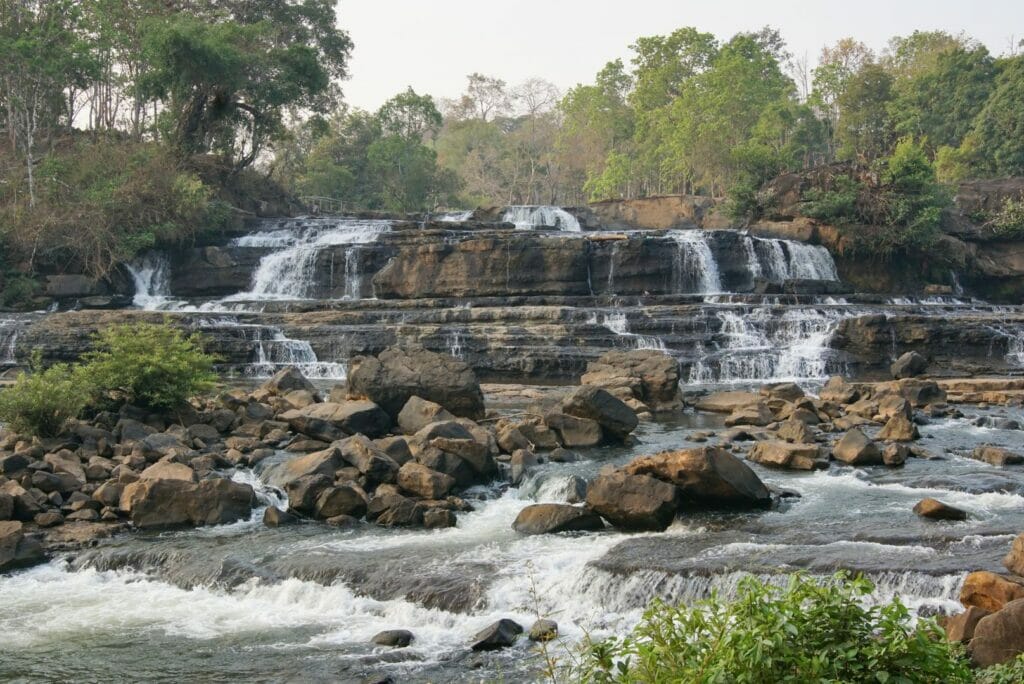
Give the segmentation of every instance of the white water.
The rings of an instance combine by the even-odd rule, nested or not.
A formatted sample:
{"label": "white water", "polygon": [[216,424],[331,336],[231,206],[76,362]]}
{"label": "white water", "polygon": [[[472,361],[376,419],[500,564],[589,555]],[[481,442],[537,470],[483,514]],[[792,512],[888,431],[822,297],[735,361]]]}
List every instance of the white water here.
{"label": "white water", "polygon": [[[668,235],[677,245],[675,260],[675,290],[677,294],[693,292],[707,294],[720,293],[722,289],[718,265],[708,243],[709,234],[705,231],[693,230],[670,231]],[[689,282],[693,283],[692,290]]]}
{"label": "white water", "polygon": [[832,358],[829,343],[839,321],[849,314],[832,309],[788,309],[778,317],[770,308],[760,308],[747,313],[724,309],[713,313],[721,323],[719,335],[725,338],[717,349],[699,349],[690,371],[689,382],[695,384],[730,384],[759,381],[823,380],[842,369]]}
{"label": "white water", "polygon": [[244,373],[247,377],[258,378],[270,377],[279,370],[288,366],[293,366],[299,369],[305,377],[312,379],[335,380],[344,381],[347,375],[347,367],[345,363],[321,361],[308,341],[288,338],[278,327],[253,324],[243,324],[231,317],[223,317],[214,319],[200,319],[196,321],[198,327],[212,329],[223,328],[238,332],[253,349],[253,361],[244,367]]}
{"label": "white water", "polygon": [[747,236],[744,240],[744,245],[748,258],[748,267],[754,277],[765,277],[774,282],[780,282],[791,279],[801,279],[831,281],[838,281],[839,279],[834,261],[826,248],[819,245],[809,245],[801,242],[789,240],[756,238]]}
{"label": "white water", "polygon": [[654,350],[668,352],[668,348],[665,342],[659,337],[641,335],[630,332],[628,320],[625,314],[620,312],[614,313],[602,313],[593,313],[586,323],[593,325],[600,325],[626,340],[626,346],[641,350]]}
{"label": "white water", "polygon": [[20,326],[18,321],[14,319],[0,319],[0,366],[16,365],[17,363],[15,352],[17,340],[20,333]]}
{"label": "white water", "polygon": [[232,241],[233,246],[274,248],[278,249],[263,257],[253,276],[250,292],[234,295],[226,300],[304,299],[316,296],[316,273],[318,255],[326,248],[338,245],[354,245],[345,251],[345,298],[358,299],[361,294],[361,275],[358,271],[355,245],[373,243],[381,233],[391,231],[391,222],[353,219],[309,219],[293,222],[290,226],[276,230],[253,233]]}
{"label": "white water", "polygon": [[553,228],[561,231],[572,232],[581,232],[582,229],[576,217],[560,207],[548,206],[523,206],[507,206],[502,218],[503,222],[514,223],[517,230],[530,230],[538,228]]}
{"label": "white water", "polygon": [[472,219],[475,210],[462,211],[444,212],[436,216],[437,220],[444,222],[454,222],[459,223],[468,221]]}
{"label": "white water", "polygon": [[170,283],[170,265],[166,255],[160,252],[150,252],[127,265],[135,286],[135,292],[133,300],[134,306],[147,310],[157,310],[172,305]]}

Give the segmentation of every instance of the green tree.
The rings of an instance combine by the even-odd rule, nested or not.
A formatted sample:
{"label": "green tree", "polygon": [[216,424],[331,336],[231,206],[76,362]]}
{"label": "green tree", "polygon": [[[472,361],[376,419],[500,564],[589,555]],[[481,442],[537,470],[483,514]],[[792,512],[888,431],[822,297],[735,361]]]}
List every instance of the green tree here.
{"label": "green tree", "polygon": [[994,176],[1007,176],[1024,175],[1024,55],[1003,60],[998,66],[999,71],[994,90],[974,121],[973,132],[964,146],[970,155],[975,169],[982,174]]}
{"label": "green tree", "polygon": [[889,107],[894,98],[892,76],[882,65],[869,63],[848,80],[847,86],[837,100],[840,113],[836,133],[840,157],[870,161],[889,153],[895,137],[894,127],[889,112]]}

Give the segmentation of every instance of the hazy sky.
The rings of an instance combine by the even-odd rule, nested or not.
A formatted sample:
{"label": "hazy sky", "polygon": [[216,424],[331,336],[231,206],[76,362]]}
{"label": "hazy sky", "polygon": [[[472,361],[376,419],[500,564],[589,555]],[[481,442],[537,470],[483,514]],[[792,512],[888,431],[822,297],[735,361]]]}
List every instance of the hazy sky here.
{"label": "hazy sky", "polygon": [[436,97],[455,97],[462,92],[467,74],[476,71],[515,83],[534,76],[544,77],[564,89],[589,80],[608,60],[629,55],[628,45],[638,36],[666,34],[679,27],[691,25],[722,38],[769,24],[780,29],[794,54],[816,57],[821,47],[849,34],[880,50],[890,36],[925,29],[962,30],[986,44],[994,53],[1006,52],[1011,37],[1024,38],[1024,0],[939,0],[910,2],[897,0],[776,0],[772,1],[704,0],[506,0],[501,3],[482,0],[339,0],[339,21],[355,41],[350,80],[343,85],[348,103],[371,110],[407,86]]}

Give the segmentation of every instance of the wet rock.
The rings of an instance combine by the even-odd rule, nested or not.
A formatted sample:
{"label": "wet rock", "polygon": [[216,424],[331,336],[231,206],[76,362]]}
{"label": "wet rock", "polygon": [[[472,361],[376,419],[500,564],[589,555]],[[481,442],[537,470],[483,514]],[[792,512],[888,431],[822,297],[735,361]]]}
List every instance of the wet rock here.
{"label": "wet rock", "polygon": [[984,571],[977,571],[968,574],[963,583],[959,597],[960,601],[965,607],[974,606],[993,612],[999,611],[1009,602],[1024,598],[1024,580]]}
{"label": "wet rock", "polygon": [[394,482],[397,476],[399,465],[365,436],[357,435],[335,443],[342,459],[356,468],[366,479],[368,488],[378,484]]}
{"label": "wet rock", "polygon": [[359,519],[350,515],[343,514],[337,516],[331,517],[324,520],[325,523],[334,527],[343,528],[351,528],[357,526],[359,523]]}
{"label": "wet rock", "polygon": [[528,636],[531,641],[538,642],[546,642],[554,640],[558,635],[558,624],[553,620],[541,618],[534,622],[529,631]]}
{"label": "wet rock", "polygon": [[45,553],[38,542],[24,534],[23,523],[19,521],[2,521],[0,525],[0,572],[21,567],[25,567],[39,563],[45,560]]}
{"label": "wet rock", "polygon": [[315,396],[317,392],[315,387],[296,367],[290,366],[280,370],[272,377],[262,384],[259,389],[269,394],[283,396],[294,391],[301,390]]}
{"label": "wet rock", "polygon": [[988,463],[995,466],[999,466],[1016,465],[1024,463],[1024,457],[1005,448],[988,445],[984,445],[975,448],[969,455],[971,458]]}
{"label": "wet rock", "polygon": [[677,486],[683,504],[703,508],[744,509],[749,508],[765,508],[771,506],[771,496],[769,491],[749,466],[729,452],[717,447],[704,447],[693,449],[665,452],[635,459],[622,469],[625,473],[647,475]]}
{"label": "wet rock", "polygon": [[668,411],[680,408],[682,404],[679,387],[679,363],[665,352],[650,350],[616,351],[604,353],[595,361],[590,362],[580,381],[582,385],[591,385],[603,388],[622,399],[620,392],[641,402],[655,411]]}
{"label": "wet rock", "polygon": [[315,517],[319,519],[329,519],[344,515],[360,518],[366,514],[368,498],[365,492],[356,484],[347,483],[323,489],[318,496],[314,508]]}
{"label": "wet rock", "polygon": [[552,411],[545,415],[544,421],[550,428],[558,433],[561,443],[568,448],[585,448],[599,445],[603,437],[600,424],[594,420],[573,416],[557,411]]}
{"label": "wet rock", "polygon": [[408,498],[397,494],[389,494],[371,499],[366,518],[374,520],[381,526],[390,527],[417,527],[423,524],[425,509],[423,505]]}
{"label": "wet rock", "polygon": [[439,499],[447,495],[456,484],[455,479],[449,475],[431,469],[419,463],[410,462],[403,465],[398,472],[397,483],[401,489],[414,495],[429,499]]}
{"label": "wet rock", "polygon": [[947,617],[942,624],[948,641],[966,644],[972,640],[978,622],[983,618],[991,614],[990,612],[972,605],[963,612],[956,615]]}
{"label": "wet rock", "polygon": [[454,421],[456,417],[440,405],[417,396],[411,396],[402,408],[397,417],[397,423],[403,433],[410,435],[415,434],[431,423],[446,421]]}
{"label": "wet rock", "polygon": [[1024,651],[1024,599],[1018,599],[1008,603],[999,611],[980,619],[976,625],[969,649],[974,664],[983,668],[1011,661]]}
{"label": "wet rock", "polygon": [[815,444],[816,440],[816,435],[814,430],[805,422],[797,419],[790,418],[782,423],[777,432],[778,438],[787,442],[799,444]]}
{"label": "wet rock", "polygon": [[1024,576],[1024,532],[1016,537],[1009,552],[1003,561],[1003,565],[1012,573],[1019,576]]}
{"label": "wet rock", "polygon": [[292,410],[280,415],[293,430],[312,438],[329,442],[345,438],[350,435],[360,434],[373,438],[381,437],[387,434],[391,427],[391,418],[381,407],[371,401],[358,400],[339,403],[329,402],[311,405],[303,409]]}
{"label": "wet rock", "polygon": [[313,474],[300,477],[290,481],[284,486],[288,499],[290,509],[312,516],[319,494],[333,485],[333,478],[322,474]]}
{"label": "wet rock", "polygon": [[540,462],[536,455],[526,449],[517,449],[511,456],[509,463],[510,469],[510,481],[513,485],[517,486],[521,484],[528,472]]}
{"label": "wet rock", "polygon": [[932,498],[925,498],[918,502],[913,509],[914,513],[921,517],[938,520],[952,520],[961,521],[967,519],[967,513],[961,509],[952,506]]}
{"label": "wet rock", "polygon": [[882,454],[883,464],[887,466],[894,467],[903,466],[908,458],[912,453],[905,444],[895,443],[886,446]]}
{"label": "wet rock", "polygon": [[401,648],[408,647],[414,639],[412,632],[401,629],[395,630],[388,630],[377,633],[370,641],[377,645]]}
{"label": "wet rock", "polygon": [[354,398],[366,397],[380,406],[395,419],[411,397],[416,396],[438,404],[454,415],[478,420],[484,417],[484,402],[478,379],[469,365],[451,356],[428,351],[419,346],[389,347],[376,357],[356,356],[349,362],[348,383],[350,396]]}
{"label": "wet rock", "polygon": [[126,486],[120,501],[120,508],[127,514],[134,525],[139,528],[146,528],[188,525],[213,525],[230,523],[248,517],[255,502],[254,490],[248,485],[218,478],[195,483],[178,480],[140,480]]}
{"label": "wet rock", "polygon": [[918,376],[924,374],[927,369],[927,360],[914,350],[903,354],[894,362],[890,365],[890,372],[894,378],[899,379],[913,378]]}
{"label": "wet rock", "polygon": [[192,468],[183,464],[166,461],[160,461],[148,467],[139,474],[139,478],[145,480],[178,480],[188,482],[195,482],[198,478]]}
{"label": "wet rock", "polygon": [[764,402],[757,402],[757,403],[736,409],[725,419],[725,425],[729,427],[745,425],[762,427],[775,421],[774,415]]}
{"label": "wet rock", "polygon": [[604,524],[600,516],[585,508],[563,504],[548,503],[529,505],[520,512],[511,527],[517,532],[530,535],[555,533],[573,531],[594,531],[604,529]]}
{"label": "wet rock", "polygon": [[828,469],[828,462],[817,445],[809,444],[795,444],[775,440],[756,443],[747,456],[747,459],[765,466],[797,470],[807,470]]}
{"label": "wet rock", "polygon": [[477,633],[472,639],[473,643],[471,650],[476,651],[484,651],[495,650],[512,646],[520,634],[524,631],[521,625],[509,619],[501,619]]}
{"label": "wet rock", "polygon": [[647,475],[638,475],[617,471],[600,475],[589,484],[586,500],[587,506],[607,520],[616,527],[629,530],[645,530],[662,531],[672,522],[679,507],[680,493],[675,486]]}
{"label": "wet rock", "polygon": [[264,511],[263,524],[268,527],[277,527],[299,523],[299,518],[288,512],[274,506],[270,506]]}
{"label": "wet rock", "polygon": [[920,438],[920,434],[916,425],[908,419],[905,415],[899,414],[890,418],[881,431],[877,434],[878,439],[887,441],[904,442],[913,441]]}
{"label": "wet rock", "polygon": [[424,513],[423,518],[423,524],[426,529],[438,529],[455,527],[457,523],[457,518],[455,513],[450,510],[439,508],[431,508]]}
{"label": "wet rock", "polygon": [[562,413],[595,421],[600,425],[606,437],[621,440],[630,434],[638,425],[638,418],[631,408],[605,390],[590,386],[582,386],[570,394],[562,403]]}
{"label": "wet rock", "polygon": [[833,458],[849,465],[858,466],[879,465],[883,463],[882,454],[877,445],[872,441],[858,428],[853,428],[846,433],[833,448]]}
{"label": "wet rock", "polygon": [[266,479],[269,484],[279,487],[287,487],[288,483],[303,477],[313,475],[323,475],[333,478],[335,472],[346,463],[341,456],[341,452],[337,447],[331,446],[325,449],[287,460],[267,470]]}

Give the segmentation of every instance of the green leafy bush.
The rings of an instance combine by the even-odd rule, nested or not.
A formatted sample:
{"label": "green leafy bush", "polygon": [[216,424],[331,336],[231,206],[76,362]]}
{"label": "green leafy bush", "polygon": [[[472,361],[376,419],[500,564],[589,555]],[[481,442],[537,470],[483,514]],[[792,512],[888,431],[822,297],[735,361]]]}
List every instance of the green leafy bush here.
{"label": "green leafy bush", "polygon": [[1024,653],[1013,660],[1003,664],[990,667],[980,671],[975,679],[976,684],[1019,684],[1024,681]]}
{"label": "green leafy bush", "polygon": [[1000,208],[986,223],[994,234],[1000,237],[1014,238],[1024,235],[1024,197],[1015,198],[1007,197]]}
{"label": "green leafy bush", "polygon": [[115,326],[98,333],[96,340],[96,350],[86,355],[82,372],[100,397],[112,397],[147,408],[161,410],[177,408],[191,397],[213,388],[217,377],[212,370],[216,359],[203,351],[199,335],[186,336],[167,322],[160,324],[141,323]]}
{"label": "green leafy bush", "polygon": [[805,192],[803,197],[804,203],[801,208],[801,212],[809,217],[838,224],[859,221],[858,206],[858,200],[865,189],[863,185],[855,179],[849,176],[842,175],[836,177],[833,188],[812,188]]}
{"label": "green leafy bush", "polygon": [[959,646],[947,642],[941,629],[930,619],[921,619],[915,626],[907,609],[898,601],[866,608],[862,600],[874,590],[869,581],[840,574],[821,583],[803,575],[794,575],[783,589],[749,578],[740,583],[736,600],[726,603],[716,595],[691,607],[652,603],[639,625],[627,637],[590,644],[574,677],[587,682],[692,682],[711,683],[902,682],[967,683],[973,677]]}
{"label": "green leafy bush", "polygon": [[32,372],[19,374],[12,386],[0,391],[0,420],[16,432],[44,437],[58,436],[70,419],[78,417],[88,403],[91,393],[91,388],[87,381],[76,368],[65,364],[58,364],[44,370],[40,368],[38,353],[33,359]]}

